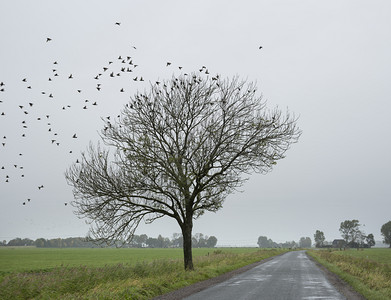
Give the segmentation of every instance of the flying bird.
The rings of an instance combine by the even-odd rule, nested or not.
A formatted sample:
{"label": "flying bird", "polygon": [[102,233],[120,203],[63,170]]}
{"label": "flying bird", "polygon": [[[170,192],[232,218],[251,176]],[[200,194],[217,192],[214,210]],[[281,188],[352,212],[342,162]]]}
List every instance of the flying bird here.
{"label": "flying bird", "polygon": [[52,39],[48,37],[46,40],[46,42],[52,41]]}
{"label": "flying bird", "polygon": [[116,22],[115,25],[120,26],[122,24],[120,22]]}
{"label": "flying bird", "polygon": [[264,47],[260,46],[259,45],[259,49],[262,49]]}
{"label": "flying bird", "polygon": [[77,138],[76,132],[73,136],[73,138]]}

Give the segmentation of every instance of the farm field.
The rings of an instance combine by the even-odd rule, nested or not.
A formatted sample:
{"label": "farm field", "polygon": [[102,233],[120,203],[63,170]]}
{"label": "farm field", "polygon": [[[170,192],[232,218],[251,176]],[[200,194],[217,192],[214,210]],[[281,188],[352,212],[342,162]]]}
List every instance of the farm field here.
{"label": "farm field", "polygon": [[194,271],[188,272],[184,271],[182,249],[75,249],[19,248],[12,249],[2,248],[0,252],[0,299],[76,299],[148,299],[197,282],[214,277],[249,264],[286,252],[287,250],[247,248],[231,248],[209,249],[205,248],[193,249]]}
{"label": "farm field", "polygon": [[387,299],[391,299],[391,249],[387,248],[375,248],[373,249],[365,249],[361,251],[354,249],[343,251],[317,250],[310,250],[308,253],[331,271],[335,273],[349,284],[366,298],[380,300]]}
{"label": "farm field", "polygon": [[[182,248],[45,248],[23,247],[2,247],[0,250],[0,276],[12,272],[19,272],[48,270],[53,268],[62,266],[71,267],[84,266],[103,267],[107,265],[124,264],[133,264],[143,262],[148,262],[160,259],[180,259],[184,256]],[[247,253],[256,251],[256,248],[193,248],[193,257],[201,256],[205,256],[214,251],[223,251],[227,253]]]}

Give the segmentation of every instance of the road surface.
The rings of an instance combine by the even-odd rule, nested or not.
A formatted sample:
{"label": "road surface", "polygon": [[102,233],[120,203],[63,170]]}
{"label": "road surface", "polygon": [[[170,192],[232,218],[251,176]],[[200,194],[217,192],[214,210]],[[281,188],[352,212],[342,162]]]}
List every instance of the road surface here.
{"label": "road surface", "polygon": [[283,299],[291,300],[298,299],[345,299],[327,280],[322,272],[307,256],[304,251],[293,251],[277,257],[248,271],[223,282],[192,295],[186,298],[188,300],[204,300],[211,299],[216,300],[261,299],[270,299],[274,300]]}

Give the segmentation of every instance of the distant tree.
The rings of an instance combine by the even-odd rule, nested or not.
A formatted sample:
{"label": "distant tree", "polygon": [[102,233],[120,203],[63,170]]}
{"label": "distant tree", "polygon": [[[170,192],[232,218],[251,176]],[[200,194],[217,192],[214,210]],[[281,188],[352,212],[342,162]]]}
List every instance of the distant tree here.
{"label": "distant tree", "polygon": [[339,231],[340,231],[342,238],[345,240],[346,244],[352,247],[356,247],[358,243],[357,242],[360,238],[362,236],[362,232],[360,230],[360,224],[358,220],[346,220],[343,222],[341,222]]}
{"label": "distant tree", "polygon": [[299,247],[302,248],[311,248],[312,242],[310,238],[308,237],[301,237],[299,243]]}
{"label": "distant tree", "polygon": [[214,248],[216,246],[217,242],[217,238],[215,236],[211,236],[207,239],[206,246],[208,248]]}
{"label": "distant tree", "polygon": [[381,230],[381,234],[383,235],[384,239],[384,243],[389,245],[390,249],[391,247],[391,221],[388,222],[382,225]]}
{"label": "distant tree", "polygon": [[267,237],[265,236],[260,236],[258,237],[258,241],[257,243],[260,248],[269,248],[269,242]]}
{"label": "distant tree", "polygon": [[366,243],[370,249],[372,247],[376,244],[374,237],[374,235],[372,234],[368,234],[365,239]]}
{"label": "distant tree", "polygon": [[323,232],[319,230],[316,230],[316,231],[314,235],[315,246],[318,248],[320,248],[324,246],[325,241],[325,237]]}
{"label": "distant tree", "polygon": [[206,241],[207,237],[203,237],[205,236],[201,233],[196,233],[193,237],[193,241],[195,249],[196,248],[202,248],[206,247]]}
{"label": "distant tree", "polygon": [[157,238],[155,238],[149,237],[146,242],[147,246],[150,248],[159,248],[159,242]]}
{"label": "distant tree", "polygon": [[115,241],[129,242],[141,221],[151,222],[162,217],[174,218],[181,229],[183,238],[184,266],[186,270],[193,270],[192,249],[192,239],[193,221],[208,211],[215,212],[221,208],[225,199],[248,179],[246,175],[253,172],[266,173],[282,158],[293,143],[297,142],[301,132],[297,127],[297,118],[288,114],[284,115],[279,109],[268,110],[262,97],[256,95],[256,85],[237,79],[222,79],[218,75],[204,78],[194,73],[151,84],[150,90],[144,93],[137,93],[124,108],[120,117],[113,121],[107,121],[101,135],[106,148],[91,145],[81,159],[67,170],[65,175],[68,183],[72,186],[75,199],[73,203],[79,216],[91,220],[90,236],[97,242],[108,243]]}
{"label": "distant tree", "polygon": [[293,248],[297,248],[298,244],[294,241],[286,241],[286,242],[281,244],[281,248],[288,248],[292,249]]}
{"label": "distant tree", "polygon": [[142,235],[135,235],[133,240],[134,242],[135,247],[140,248],[144,246],[145,244],[146,246],[146,242],[148,238],[149,237],[145,234],[140,234]]}
{"label": "distant tree", "polygon": [[12,239],[8,242],[7,246],[24,246],[23,243],[22,239],[20,238],[14,238],[16,239]]}
{"label": "distant tree", "polygon": [[174,233],[172,239],[172,243],[173,247],[183,247],[183,239],[182,234],[178,233]]}

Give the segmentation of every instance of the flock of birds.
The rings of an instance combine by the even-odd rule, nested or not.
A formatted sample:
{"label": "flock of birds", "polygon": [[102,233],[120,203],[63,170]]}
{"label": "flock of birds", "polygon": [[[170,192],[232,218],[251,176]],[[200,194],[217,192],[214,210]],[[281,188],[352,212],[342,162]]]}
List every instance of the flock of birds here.
{"label": "flock of birds", "polygon": [[[105,85],[110,85],[106,80],[125,76],[129,76],[128,81],[133,82],[141,82],[145,81],[144,77],[137,71],[138,65],[134,60],[133,55],[121,55],[109,61],[95,74],[91,76],[91,81],[95,81],[94,88],[97,94],[103,90]],[[46,131],[49,135],[47,144],[56,146],[60,148],[64,144],[55,128],[55,120],[50,112],[45,113],[41,112],[38,105],[41,100],[29,100],[24,102],[15,104],[23,117],[20,125],[22,130],[21,138],[26,139],[28,136],[28,128],[35,125],[34,121],[42,123],[46,123]],[[51,89],[43,90],[38,87],[33,86],[28,77],[19,78],[23,88],[31,93],[30,99],[37,97],[37,92],[33,93],[32,92],[39,89],[38,93],[40,97],[44,97],[58,105],[57,110],[64,111],[74,109],[74,105],[55,103],[57,93]],[[24,166],[18,161],[7,163],[1,159],[0,164],[0,184],[7,184],[14,180],[18,177],[24,179]],[[50,84],[45,86],[48,86],[54,82],[64,80],[71,81],[75,81],[77,77],[77,73],[62,73],[61,62],[56,60],[51,63],[53,68],[49,71],[49,75],[45,81]],[[15,121],[15,117],[12,112],[9,114],[1,108],[3,104],[15,102],[15,99],[7,99],[7,81],[0,81],[0,124],[9,117],[9,121]],[[84,89],[80,86],[71,91],[80,98],[81,104],[75,109],[80,109],[84,111],[99,105],[99,102],[83,95]],[[9,145],[9,143],[14,143],[14,138],[8,143],[9,137],[4,132],[8,126],[1,126],[2,136],[0,155]],[[21,205],[27,205],[33,201],[31,197],[21,200]],[[78,139],[79,135],[76,131],[67,139]],[[199,71],[208,75],[209,71],[204,65]],[[39,191],[44,190],[45,186],[40,184],[36,186]],[[13,176],[11,170],[20,170],[18,175]],[[53,39],[50,37],[46,37],[46,43],[52,43]],[[110,116],[106,116],[104,119],[110,126]],[[132,52],[137,50],[136,46],[130,45],[130,49]],[[165,67],[172,67],[172,62],[165,62]],[[120,93],[125,93],[125,88],[121,87],[118,91]],[[23,158],[23,151],[20,151],[17,156]],[[120,26],[121,22],[116,22],[114,26]],[[73,153],[73,150],[67,148],[68,153]],[[182,70],[182,66],[178,66],[178,70]],[[65,142],[66,147],[71,144]],[[68,202],[63,202],[66,207]],[[76,164],[80,161],[76,159]],[[160,84],[157,80],[155,83]],[[258,49],[262,49],[261,45]]]}

